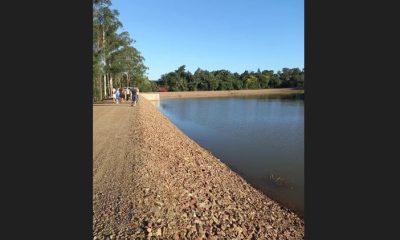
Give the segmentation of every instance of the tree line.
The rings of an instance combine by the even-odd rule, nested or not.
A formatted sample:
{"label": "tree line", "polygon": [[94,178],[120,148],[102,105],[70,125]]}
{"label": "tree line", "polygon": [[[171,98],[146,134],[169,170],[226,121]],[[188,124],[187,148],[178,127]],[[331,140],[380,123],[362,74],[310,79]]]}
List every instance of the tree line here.
{"label": "tree line", "polygon": [[111,0],[94,0],[93,3],[93,101],[99,101],[110,97],[112,93],[112,88],[131,86],[136,85],[143,91],[158,91],[155,82],[149,80],[146,75],[147,68],[144,64],[144,58],[138,50],[132,46],[135,41],[130,36],[128,32],[117,32],[124,25],[118,20],[119,12],[111,8]]}
{"label": "tree line", "polygon": [[217,90],[230,90],[253,89],[280,88],[304,88],[304,69],[300,70],[299,68],[284,68],[276,73],[272,70],[262,70],[258,69],[256,72],[252,71],[245,71],[240,74],[236,72],[233,73],[227,70],[223,70],[209,71],[198,68],[193,74],[189,71],[185,71],[185,65],[182,65],[176,70],[162,75],[157,84],[159,91],[191,91],[206,90],[210,91]]}

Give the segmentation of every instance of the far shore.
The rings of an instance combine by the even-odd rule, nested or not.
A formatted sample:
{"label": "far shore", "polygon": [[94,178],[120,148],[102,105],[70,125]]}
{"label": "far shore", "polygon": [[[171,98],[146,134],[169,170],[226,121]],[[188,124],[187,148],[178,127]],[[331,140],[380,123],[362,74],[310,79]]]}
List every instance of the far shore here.
{"label": "far shore", "polygon": [[[237,90],[215,91],[193,91],[171,92],[157,92],[161,99],[176,98],[190,98],[213,97],[218,97],[235,96],[270,95],[293,94],[300,93],[304,93],[304,89],[282,88],[277,89],[267,89],[245,90]],[[141,94],[146,94],[145,92]]]}
{"label": "far shore", "polygon": [[[286,88],[278,88],[276,89],[266,89],[244,90],[234,90],[212,91],[191,91],[169,92],[142,92],[138,94],[144,96],[148,94],[150,98],[147,100],[153,100],[154,93],[159,95],[159,100],[165,99],[178,98],[196,98],[219,97],[242,96],[252,96],[275,95],[279,95],[300,94],[304,94],[304,89]],[[93,103],[94,104],[114,104],[110,98],[104,100]],[[125,101],[123,97],[121,103],[130,105],[131,101]]]}

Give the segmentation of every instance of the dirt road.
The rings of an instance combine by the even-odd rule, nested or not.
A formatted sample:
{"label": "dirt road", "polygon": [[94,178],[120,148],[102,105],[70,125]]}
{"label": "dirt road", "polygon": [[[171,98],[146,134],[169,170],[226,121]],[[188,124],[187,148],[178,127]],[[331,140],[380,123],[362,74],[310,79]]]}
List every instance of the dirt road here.
{"label": "dirt road", "polygon": [[220,161],[185,135],[152,105],[142,98],[136,107],[131,107],[127,104],[105,104],[93,106],[93,231],[94,239],[243,239],[304,239],[304,222],[293,213],[287,210],[252,187]]}

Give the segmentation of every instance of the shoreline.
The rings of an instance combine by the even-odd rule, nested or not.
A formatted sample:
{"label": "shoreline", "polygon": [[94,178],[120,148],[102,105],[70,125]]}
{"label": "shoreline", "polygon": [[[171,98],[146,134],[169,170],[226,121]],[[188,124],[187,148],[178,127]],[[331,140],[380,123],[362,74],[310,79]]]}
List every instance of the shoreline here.
{"label": "shoreline", "polygon": [[[272,206],[272,209],[279,210],[282,215],[280,219],[275,218],[276,221],[285,222],[285,221],[290,224],[296,223],[293,225],[300,228],[295,231],[301,229],[298,233],[304,237],[304,217],[275,200],[271,198],[264,193],[253,186],[227,165],[184,133],[153,105],[147,100],[145,100],[147,105],[156,111],[156,115],[162,116],[158,123],[161,128],[167,125],[172,125],[171,134],[178,138],[183,138],[185,142],[190,142],[186,149],[181,145],[174,146],[174,149],[178,151],[187,151],[201,153],[200,155],[205,161],[194,168],[202,168],[203,164],[213,164],[216,171],[221,171],[222,178],[225,181],[235,181],[234,189],[231,189],[233,195],[240,195],[240,193],[247,192],[243,196],[248,201],[253,203],[256,208],[260,211],[260,209]],[[211,95],[216,97],[216,95],[221,96],[228,94],[227,96],[235,95],[235,96],[262,95],[268,91],[261,91],[245,90],[243,91],[235,91],[232,95],[232,91],[225,91],[217,92],[217,94],[212,93]],[[180,98],[203,97],[210,97],[210,92],[203,92],[201,96],[197,94],[190,94],[193,92],[176,92]],[[272,95],[275,94],[291,94],[305,92],[302,90],[283,89],[285,90],[277,89],[274,91],[269,90],[268,93]],[[244,214],[249,214],[249,212],[245,210]],[[193,162],[188,166],[193,167]],[[176,159],[182,159],[179,155]],[[193,169],[194,172],[199,169]],[[174,96],[170,96],[167,98],[171,98]],[[263,216],[267,218],[271,216]],[[194,178],[193,181],[198,180]]]}
{"label": "shoreline", "polygon": [[[248,96],[259,96],[266,95],[270,96],[277,95],[303,94],[305,93],[304,89],[284,88],[278,88],[276,89],[266,89],[244,90],[232,90],[210,91],[192,91],[170,92],[143,92],[139,93],[139,98],[140,96],[144,97],[147,94],[153,95],[154,94],[158,94],[160,100],[166,99],[177,98],[204,98],[217,97]],[[104,104],[114,104],[111,98],[108,99],[92,103],[93,105]],[[123,99],[121,104],[125,104],[130,103],[130,100],[126,101]],[[149,101],[155,101],[154,99]]]}
{"label": "shoreline", "polygon": [[[126,113],[129,119],[112,121],[116,128],[122,129],[118,141],[124,140],[119,154],[113,154],[107,159],[97,159],[97,156],[105,156],[101,151],[110,151],[108,142],[104,142],[105,150],[96,147],[94,158],[94,235],[101,236],[108,234],[123,237],[131,236],[148,239],[154,236],[158,239],[221,239],[245,239],[249,238],[264,239],[304,239],[304,220],[296,214],[252,186],[228,166],[186,135],[178,128],[148,100],[141,98],[137,106],[133,108],[126,104],[105,106],[94,106],[96,111],[102,111],[100,120],[94,123],[97,130],[99,121],[108,121],[106,108],[116,112],[114,114]],[[115,206],[115,212],[107,212],[110,204]],[[125,217],[127,212],[132,212],[132,218]],[[107,141],[102,138],[95,137],[96,141]],[[126,171],[126,166],[132,166],[132,171]],[[112,219],[125,219],[125,221],[116,221]],[[108,165],[105,171],[101,165]],[[123,180],[128,177],[128,181]]]}
{"label": "shoreline", "polygon": [[[274,89],[266,89],[244,90],[237,90],[215,91],[193,91],[171,92],[159,92],[160,96],[160,101],[166,99],[192,98],[213,98],[239,96],[245,97],[246,96],[251,96],[270,95],[268,96],[277,95],[304,94],[304,89],[286,88],[278,88]],[[262,190],[261,191],[262,186],[248,182],[253,187],[264,194],[284,207],[296,213],[300,218],[304,220],[304,212],[299,210],[292,209],[286,206],[286,204],[272,197],[268,196],[268,194]],[[226,164],[228,168],[234,171],[240,175],[240,173],[233,169],[227,164]]]}
{"label": "shoreline", "polygon": [[[248,96],[271,95],[280,95],[289,94],[304,93],[304,89],[282,88],[278,88],[276,89],[265,89],[245,90],[241,90],[207,91],[193,91],[171,92],[156,92],[160,95],[160,100],[164,99],[173,98],[191,98],[214,97],[218,97],[241,96]],[[142,93],[145,94],[147,93]]]}

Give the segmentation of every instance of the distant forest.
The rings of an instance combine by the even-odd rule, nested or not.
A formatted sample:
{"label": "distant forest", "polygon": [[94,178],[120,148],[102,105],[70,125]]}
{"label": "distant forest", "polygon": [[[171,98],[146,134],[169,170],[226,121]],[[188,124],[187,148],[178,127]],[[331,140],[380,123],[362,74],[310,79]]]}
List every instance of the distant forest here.
{"label": "distant forest", "polygon": [[260,89],[275,88],[304,88],[304,69],[300,70],[299,68],[284,68],[276,73],[272,70],[262,70],[258,69],[257,72],[251,71],[252,72],[246,71],[240,74],[235,72],[233,73],[227,70],[223,70],[209,71],[198,68],[193,74],[189,71],[185,71],[185,64],[176,70],[162,75],[160,79],[156,81],[157,91],[196,91],[201,90],[205,91],[222,90]]}

